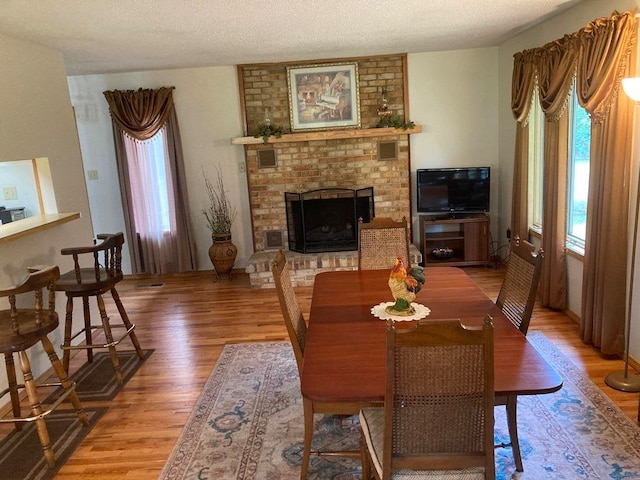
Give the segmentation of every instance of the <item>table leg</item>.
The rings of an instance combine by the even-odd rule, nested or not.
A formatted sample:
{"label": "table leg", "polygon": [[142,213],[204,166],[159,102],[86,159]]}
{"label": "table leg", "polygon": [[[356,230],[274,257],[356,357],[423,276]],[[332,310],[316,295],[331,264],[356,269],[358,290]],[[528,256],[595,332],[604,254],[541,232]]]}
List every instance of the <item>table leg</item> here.
{"label": "table leg", "polygon": [[506,410],[508,426],[512,449],[512,452],[516,467],[516,471],[523,472],[523,467],[519,445],[517,426],[517,395],[508,395],[506,402]]}

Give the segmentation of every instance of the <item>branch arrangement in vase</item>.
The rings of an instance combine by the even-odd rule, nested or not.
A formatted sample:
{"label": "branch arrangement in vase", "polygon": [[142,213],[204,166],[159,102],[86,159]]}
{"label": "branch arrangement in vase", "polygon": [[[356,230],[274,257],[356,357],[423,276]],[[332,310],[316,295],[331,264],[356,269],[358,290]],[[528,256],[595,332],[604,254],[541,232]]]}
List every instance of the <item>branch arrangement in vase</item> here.
{"label": "branch arrangement in vase", "polygon": [[235,219],[237,213],[236,209],[232,206],[226,194],[221,170],[218,165],[216,178],[212,183],[206,175],[203,167],[202,171],[209,200],[209,204],[207,208],[203,208],[202,212],[205,217],[207,222],[207,226],[213,234],[224,233],[230,233],[232,224]]}

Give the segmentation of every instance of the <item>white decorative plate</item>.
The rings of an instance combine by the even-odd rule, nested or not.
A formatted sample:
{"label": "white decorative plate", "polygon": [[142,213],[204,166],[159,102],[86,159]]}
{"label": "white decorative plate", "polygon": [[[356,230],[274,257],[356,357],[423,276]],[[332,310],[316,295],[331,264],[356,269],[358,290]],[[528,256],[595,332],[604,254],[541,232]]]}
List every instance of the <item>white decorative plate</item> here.
{"label": "white decorative plate", "polygon": [[383,302],[371,308],[371,312],[375,317],[383,320],[387,320],[391,319],[395,321],[412,321],[422,319],[430,314],[430,309],[422,304],[414,303],[411,304],[415,310],[415,314],[405,316],[393,315],[386,312],[385,308],[392,305],[396,302]]}

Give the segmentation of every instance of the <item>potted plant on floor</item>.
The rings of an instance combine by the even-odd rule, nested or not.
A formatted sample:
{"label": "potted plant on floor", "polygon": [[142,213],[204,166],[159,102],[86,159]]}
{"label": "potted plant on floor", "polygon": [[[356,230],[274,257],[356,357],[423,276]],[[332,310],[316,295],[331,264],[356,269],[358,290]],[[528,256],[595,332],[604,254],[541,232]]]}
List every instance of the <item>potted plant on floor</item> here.
{"label": "potted plant on floor", "polygon": [[212,235],[212,244],[208,251],[214,270],[214,279],[218,279],[220,275],[228,275],[231,280],[238,248],[232,242],[231,227],[237,213],[227,197],[221,170],[217,166],[217,175],[214,182],[210,181],[203,170],[203,175],[210,205],[206,208],[202,208],[202,212],[206,219],[208,227]]}

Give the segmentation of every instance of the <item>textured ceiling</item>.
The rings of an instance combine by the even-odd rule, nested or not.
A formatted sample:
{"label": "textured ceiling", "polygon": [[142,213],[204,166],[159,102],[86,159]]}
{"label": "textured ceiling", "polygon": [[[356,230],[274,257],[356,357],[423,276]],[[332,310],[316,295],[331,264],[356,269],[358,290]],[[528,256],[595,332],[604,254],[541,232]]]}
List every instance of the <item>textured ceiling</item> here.
{"label": "textured ceiling", "polygon": [[301,0],[1,0],[0,5],[0,33],[58,49],[64,52],[65,65],[69,75],[319,59],[399,53],[438,51],[493,46],[583,0],[344,0],[333,2]]}

